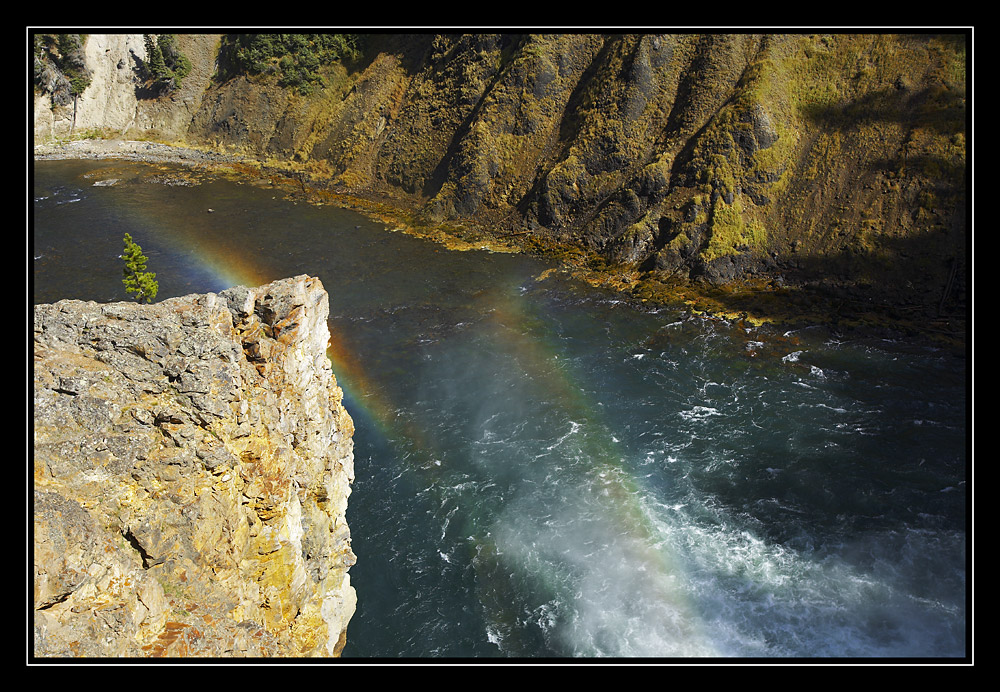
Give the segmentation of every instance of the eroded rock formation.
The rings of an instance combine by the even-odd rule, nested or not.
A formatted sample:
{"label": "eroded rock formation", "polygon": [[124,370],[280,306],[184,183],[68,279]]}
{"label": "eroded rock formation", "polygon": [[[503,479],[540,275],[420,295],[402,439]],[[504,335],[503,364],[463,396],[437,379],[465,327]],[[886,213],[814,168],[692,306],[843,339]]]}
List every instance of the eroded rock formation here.
{"label": "eroded rock formation", "polygon": [[221,293],[180,297],[145,306],[132,303],[101,304],[71,300],[34,307],[34,655],[39,656],[339,656],[356,599],[347,573],[354,561],[345,514],[353,473],[353,427],[327,357],[329,302],[320,280],[301,275],[257,288],[236,287]]}
{"label": "eroded rock formation", "polygon": [[359,58],[322,65],[322,85],[307,96],[281,84],[279,55],[259,75],[220,70],[227,38],[219,35],[176,35],[176,44],[195,67],[178,91],[153,97],[139,79],[141,50],[125,51],[123,38],[92,34],[84,38],[92,84],[71,104],[52,99],[49,72],[41,70],[33,111],[37,143],[99,129],[104,137],[157,140],[267,163],[319,189],[385,204],[424,226],[465,226],[524,241],[528,248],[572,247],[594,255],[593,266],[636,276],[624,284],[642,299],[655,282],[762,290],[807,289],[841,311],[863,312],[876,303],[898,318],[961,315],[967,304],[967,36],[961,33],[619,34],[390,34],[362,35]]}

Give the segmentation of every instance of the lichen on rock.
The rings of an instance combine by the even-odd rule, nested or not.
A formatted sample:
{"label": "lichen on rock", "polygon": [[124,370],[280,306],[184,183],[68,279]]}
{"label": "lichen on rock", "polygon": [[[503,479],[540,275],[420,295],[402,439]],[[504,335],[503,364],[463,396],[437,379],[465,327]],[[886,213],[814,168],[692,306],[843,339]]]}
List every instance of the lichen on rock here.
{"label": "lichen on rock", "polygon": [[151,305],[65,301],[34,308],[34,655],[39,657],[274,656],[339,656],[357,599],[347,571],[355,561],[345,514],[353,473],[353,426],[327,356],[329,299],[319,279],[302,275],[256,288],[237,287],[215,294],[183,296]]}

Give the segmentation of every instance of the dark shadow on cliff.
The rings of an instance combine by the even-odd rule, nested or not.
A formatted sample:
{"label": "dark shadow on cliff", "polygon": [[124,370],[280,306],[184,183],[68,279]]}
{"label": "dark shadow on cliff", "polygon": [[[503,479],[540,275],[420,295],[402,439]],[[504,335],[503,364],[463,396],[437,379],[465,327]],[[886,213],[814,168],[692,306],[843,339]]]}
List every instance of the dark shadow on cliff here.
{"label": "dark shadow on cliff", "polygon": [[368,36],[360,56],[355,62],[350,63],[351,71],[362,72],[369,67],[380,54],[393,54],[399,59],[400,64],[409,76],[414,76],[424,68],[434,40],[435,34],[373,34]]}
{"label": "dark shadow on cliff", "polygon": [[801,107],[802,114],[815,123],[826,127],[844,130],[855,128],[868,122],[885,121],[928,127],[940,134],[951,134],[965,130],[966,118],[966,90],[949,90],[943,87],[922,89],[916,92],[902,87],[895,88],[885,87],[843,104],[813,104]]}
{"label": "dark shadow on cliff", "polygon": [[969,285],[972,259],[961,229],[939,229],[915,237],[883,239],[875,251],[846,250],[826,256],[793,253],[764,261],[745,263],[745,278],[756,279],[768,284],[766,288],[742,290],[740,280],[731,285],[712,285],[708,273],[697,279],[711,299],[718,302],[727,313],[747,313],[786,322],[807,322],[824,323],[835,327],[860,324],[911,331],[942,334],[952,339],[964,341],[970,306]]}

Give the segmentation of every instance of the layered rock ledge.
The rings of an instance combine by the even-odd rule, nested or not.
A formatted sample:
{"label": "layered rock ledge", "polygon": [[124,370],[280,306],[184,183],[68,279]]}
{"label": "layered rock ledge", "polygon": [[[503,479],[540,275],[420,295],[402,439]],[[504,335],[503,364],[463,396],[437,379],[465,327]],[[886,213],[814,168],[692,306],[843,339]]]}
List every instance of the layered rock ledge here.
{"label": "layered rock ledge", "polygon": [[235,287],[217,294],[191,295],[144,306],[133,303],[101,304],[71,300],[34,307],[34,655],[38,657],[255,657],[340,655],[357,599],[347,571],[355,561],[345,514],[353,473],[353,427],[327,356],[329,299],[319,279],[302,275],[256,288]]}

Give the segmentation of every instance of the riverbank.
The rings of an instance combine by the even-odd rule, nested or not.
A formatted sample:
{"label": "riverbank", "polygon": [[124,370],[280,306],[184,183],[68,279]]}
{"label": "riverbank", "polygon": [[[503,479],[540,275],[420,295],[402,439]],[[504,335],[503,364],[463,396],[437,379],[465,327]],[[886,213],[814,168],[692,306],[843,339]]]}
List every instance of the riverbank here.
{"label": "riverbank", "polygon": [[225,164],[243,161],[242,157],[216,152],[147,141],[86,139],[46,144],[35,144],[33,152],[35,160],[92,159],[120,159],[150,163],[207,164]]}
{"label": "riverbank", "polygon": [[610,265],[598,254],[529,233],[501,233],[462,224],[427,225],[414,218],[404,200],[390,199],[327,184],[288,164],[260,161],[234,154],[149,141],[87,139],[34,146],[35,160],[86,159],[100,160],[115,159],[154,164],[173,164],[191,166],[277,188],[293,200],[316,204],[328,204],[351,209],[381,221],[390,230],[428,239],[456,251],[477,250],[530,253],[558,261],[559,270],[591,285],[620,293],[625,300],[641,305],[678,306],[696,315],[742,322],[753,328],[769,325],[791,328],[822,324],[838,334],[893,336],[901,334],[919,336],[951,348],[965,349],[967,316],[937,313],[926,306],[898,305],[875,298],[869,288],[840,285],[793,285],[781,273],[717,285],[705,281],[670,278],[632,268]]}

